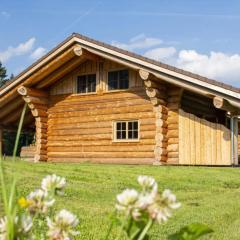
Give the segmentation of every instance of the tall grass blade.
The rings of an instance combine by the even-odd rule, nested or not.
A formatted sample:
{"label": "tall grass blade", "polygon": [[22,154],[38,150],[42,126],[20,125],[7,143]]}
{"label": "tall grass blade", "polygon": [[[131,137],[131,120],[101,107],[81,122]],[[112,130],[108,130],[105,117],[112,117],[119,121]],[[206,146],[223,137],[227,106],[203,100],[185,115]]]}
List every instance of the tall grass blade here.
{"label": "tall grass blade", "polygon": [[26,102],[23,108],[23,111],[22,111],[18,127],[16,138],[14,147],[13,156],[13,161],[17,160],[16,159],[16,157],[19,141],[21,132],[23,124],[24,118],[26,111],[27,107],[27,103]]}

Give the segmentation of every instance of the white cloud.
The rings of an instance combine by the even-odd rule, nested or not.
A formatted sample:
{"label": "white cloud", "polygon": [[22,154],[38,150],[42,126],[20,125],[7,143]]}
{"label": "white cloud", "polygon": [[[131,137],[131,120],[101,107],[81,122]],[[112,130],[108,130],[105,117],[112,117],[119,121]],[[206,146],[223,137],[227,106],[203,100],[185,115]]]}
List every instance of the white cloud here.
{"label": "white cloud", "polygon": [[147,58],[151,58],[155,60],[160,61],[167,59],[168,59],[174,56],[176,52],[176,49],[173,47],[168,47],[166,48],[157,48],[149,50],[146,52],[145,52],[144,56],[149,57]]}
{"label": "white cloud", "polygon": [[177,67],[209,78],[218,80],[238,86],[240,86],[240,54],[232,54],[232,55],[221,52],[215,52],[213,51],[208,54],[201,54],[194,50],[181,50],[178,52],[173,46],[168,48],[157,48],[149,50],[145,52],[144,56],[173,65]]}
{"label": "white cloud", "polygon": [[5,62],[12,58],[12,57],[24,55],[30,53],[33,48],[34,44],[36,40],[35,38],[30,38],[30,39],[23,43],[20,43],[17,47],[13,47],[11,46],[7,48],[7,50],[0,52],[0,60],[1,62]]}
{"label": "white cloud", "polygon": [[177,67],[179,67],[192,72],[206,76],[213,79],[216,79],[236,85],[240,85],[240,54],[229,55],[221,52],[211,52],[207,55],[200,54],[194,50],[183,50],[179,52],[176,63]]}
{"label": "white cloud", "polygon": [[30,58],[34,59],[34,60],[38,59],[44,55],[47,51],[46,49],[42,47],[39,47],[33,51],[30,56]]}
{"label": "white cloud", "polygon": [[112,45],[123,49],[132,51],[134,50],[141,49],[145,49],[157,46],[158,45],[162,44],[162,40],[157,38],[153,38],[147,37],[143,34],[140,34],[130,39],[128,43],[121,43],[116,41],[112,41]]}

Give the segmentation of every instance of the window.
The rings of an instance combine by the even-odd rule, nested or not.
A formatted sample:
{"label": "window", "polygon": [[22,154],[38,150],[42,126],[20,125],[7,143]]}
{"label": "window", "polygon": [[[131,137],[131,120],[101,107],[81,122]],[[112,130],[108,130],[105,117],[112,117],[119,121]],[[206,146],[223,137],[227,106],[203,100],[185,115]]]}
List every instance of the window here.
{"label": "window", "polygon": [[77,93],[83,93],[96,92],[96,74],[88,74],[90,75],[86,75],[78,76],[77,81]]}
{"label": "window", "polygon": [[129,74],[128,70],[120,70],[118,71],[114,71],[108,72],[108,90],[126,89],[130,88],[129,87]]}
{"label": "window", "polygon": [[114,122],[114,140],[119,140],[117,141],[126,140],[138,140],[139,138],[139,122],[136,120],[132,121],[120,121]]}

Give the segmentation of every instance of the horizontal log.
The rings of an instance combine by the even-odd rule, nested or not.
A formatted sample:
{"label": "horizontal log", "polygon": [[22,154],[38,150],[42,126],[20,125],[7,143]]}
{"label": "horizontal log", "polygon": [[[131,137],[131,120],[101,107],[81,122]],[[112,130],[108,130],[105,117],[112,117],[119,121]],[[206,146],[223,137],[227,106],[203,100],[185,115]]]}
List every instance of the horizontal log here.
{"label": "horizontal log", "polygon": [[146,90],[147,96],[151,97],[149,98],[153,98],[166,99],[167,97],[166,92],[162,90],[160,90],[153,88],[147,88]]}
{"label": "horizontal log", "polygon": [[91,158],[95,157],[97,158],[99,157],[104,158],[102,157],[111,158],[139,158],[137,157],[142,158],[140,157],[147,158],[154,158],[154,156],[153,152],[83,152],[85,153],[77,152],[48,152],[48,156],[51,157],[62,157],[87,158]]}
{"label": "horizontal log", "polygon": [[[142,139],[138,142],[114,142],[111,140],[100,140],[96,141],[92,140],[80,140],[76,141],[69,139],[71,140],[59,140],[55,139],[57,140],[49,140],[47,144],[48,147],[56,147],[67,146],[77,147],[92,146],[113,146],[117,148],[118,146],[122,146],[126,147],[130,146],[135,146],[150,145],[154,146],[155,144],[155,139]],[[160,143],[165,145],[159,145],[166,147],[167,143],[166,142],[162,143],[162,142]]]}
{"label": "horizontal log", "polygon": [[124,151],[133,152],[151,152],[151,154],[154,150],[154,145],[144,145],[138,146],[136,142],[136,145],[128,146],[117,146],[113,145],[105,146],[78,146],[80,147],[72,146],[64,146],[64,145],[57,147],[52,147],[48,146],[47,150],[49,151],[47,152],[69,152],[70,155],[71,153],[72,152],[77,152],[81,153],[88,152],[94,153],[95,152],[113,152],[111,153],[118,152],[126,152]]}
{"label": "horizontal log", "polygon": [[89,111],[97,109],[104,109],[111,108],[132,106],[149,105],[151,104],[150,101],[142,98],[135,98],[131,100],[128,100],[124,99],[117,101],[111,101],[103,102],[97,101],[97,100],[93,102],[88,104],[87,105],[85,101],[83,102],[79,101],[75,103],[76,104],[62,102],[62,101],[55,105],[49,108],[49,113],[56,113],[76,111]]}
{"label": "horizontal log", "polygon": [[175,164],[173,165],[178,164],[179,164],[179,158],[177,157],[173,158],[168,158],[167,163],[170,164]]}
{"label": "horizontal log", "polygon": [[156,98],[151,98],[150,100],[153,106],[158,106],[159,105],[166,106],[167,104],[165,100],[161,99],[154,97]]}
{"label": "horizontal log", "polygon": [[167,150],[164,148],[157,146],[154,148],[154,152],[155,156],[167,155]]}
{"label": "horizontal log", "polygon": [[179,131],[177,130],[169,130],[167,134],[167,137],[170,138],[178,138],[179,134]]}
{"label": "horizontal log", "polygon": [[140,76],[142,80],[147,80],[148,79],[150,74],[148,74],[150,73],[142,69],[140,69],[139,72],[139,76]]}
{"label": "horizontal log", "polygon": [[167,122],[168,125],[173,124],[178,124],[179,120],[179,118],[169,118],[171,117],[167,118],[166,122]]}
{"label": "horizontal log", "polygon": [[167,147],[167,151],[170,152],[178,152],[178,149],[179,145],[177,144],[169,144]]}
{"label": "horizontal log", "polygon": [[27,97],[23,97],[24,101],[27,103],[39,104],[46,105],[48,104],[48,100],[47,98],[43,98],[35,97],[25,96]]}
{"label": "horizontal log", "polygon": [[156,127],[160,127],[167,128],[168,126],[166,120],[160,119],[156,119]]}
{"label": "horizontal log", "polygon": [[[75,129],[87,129],[92,128],[90,129],[101,128],[112,127],[112,121],[105,120],[107,121],[98,121],[82,123],[77,123],[59,124],[49,124],[48,129],[49,131],[58,130]],[[153,118],[151,118],[141,119],[140,125],[140,129],[142,126],[149,125],[155,125],[156,119],[155,121],[155,117]],[[166,127],[166,124],[164,124],[164,120],[160,119],[159,119],[156,121],[160,124],[157,126],[161,126]]]}
{"label": "horizontal log", "polygon": [[179,153],[177,152],[168,152],[168,156],[167,154],[168,158],[168,159],[173,158],[178,158],[179,157]]}
{"label": "horizontal log", "polygon": [[35,109],[39,109],[47,111],[48,110],[48,106],[47,105],[39,104],[28,103],[28,107],[32,110]]}
{"label": "horizontal log", "polygon": [[[48,135],[48,141],[57,140],[67,140],[65,141],[74,140],[92,140],[96,141],[101,140],[111,140],[112,138],[112,134],[93,134],[79,135],[81,134],[75,135],[63,135],[63,136],[56,134],[58,135]],[[143,139],[154,139],[156,133],[155,131],[151,131],[143,132],[141,130],[140,135],[140,141]]]}
{"label": "horizontal log", "polygon": [[168,124],[168,129],[171,130],[177,130],[179,126],[179,124],[175,123],[173,124]]}
{"label": "horizontal log", "polygon": [[24,96],[35,97],[40,98],[44,97],[42,98],[46,98],[48,97],[48,93],[44,91],[32,88],[24,87],[26,86],[22,86],[17,89],[19,90],[17,90],[20,95]]}
{"label": "horizontal log", "polygon": [[116,158],[112,157],[108,158],[101,158],[97,157],[91,158],[90,157],[86,158],[85,157],[81,158],[68,157],[64,157],[58,156],[60,157],[48,157],[48,161],[53,162],[61,162],[68,163],[73,162],[71,163],[87,162],[96,163],[115,164],[132,164],[136,165],[141,164],[145,164],[152,165],[153,161],[154,163],[154,158]]}
{"label": "horizontal log", "polygon": [[57,118],[52,115],[49,114],[49,119],[48,123],[50,127],[50,125],[59,124],[67,124],[72,123],[70,124],[77,123],[95,122],[104,121],[112,121],[122,119],[137,119],[141,120],[147,118],[151,118],[155,117],[155,113],[152,112],[154,111],[149,111],[145,112],[142,112],[126,113],[99,115],[95,116],[71,117]]}
{"label": "horizontal log", "polygon": [[40,155],[36,154],[34,157],[34,162],[45,161],[47,161],[47,157],[48,159],[47,155]]}
{"label": "horizontal log", "polygon": [[146,112],[152,112],[153,110],[151,105],[141,105],[139,106],[130,106],[132,107],[127,106],[121,107],[101,109],[97,109],[90,111],[77,111],[71,112],[53,113],[49,113],[49,117],[59,118],[68,117],[73,117],[92,116],[106,115],[111,114],[111,115],[116,114],[121,114],[132,113],[139,112],[137,113]]}
{"label": "horizontal log", "polygon": [[[76,128],[71,129],[57,130],[48,130],[48,135],[51,136],[55,136],[59,135],[60,136],[77,135],[98,134],[110,134],[110,136],[113,132],[112,125],[111,122],[109,127],[95,128],[91,128],[91,125],[88,125],[89,128],[81,129]],[[156,130],[156,126],[154,125],[140,125],[140,132],[145,132],[149,131],[151,132]],[[159,130],[159,132],[167,132],[167,131],[166,127],[165,129],[160,127]]]}
{"label": "horizontal log", "polygon": [[127,91],[119,92],[106,92],[101,95],[97,94],[87,95],[77,95],[79,94],[71,95],[62,95],[50,96],[51,103],[53,104],[62,105],[71,103],[72,104],[79,104],[84,101],[85,104],[93,104],[97,102],[103,103],[104,102],[110,102],[111,100],[115,102],[117,101],[128,100],[137,99],[141,98],[147,100],[148,100],[145,90],[142,87],[141,89],[132,91],[130,90],[126,92]]}
{"label": "horizontal log", "polygon": [[38,109],[34,108],[36,109],[31,110],[33,116],[36,117],[44,117],[44,118],[48,116],[47,111],[42,109]]}
{"label": "horizontal log", "polygon": [[168,140],[168,144],[178,144],[179,142],[179,138],[177,137],[175,138],[169,138]]}
{"label": "horizontal log", "polygon": [[227,100],[220,97],[217,97],[217,96],[213,98],[213,104],[217,109],[221,109],[235,114],[239,114],[240,112],[240,110],[229,103]]}

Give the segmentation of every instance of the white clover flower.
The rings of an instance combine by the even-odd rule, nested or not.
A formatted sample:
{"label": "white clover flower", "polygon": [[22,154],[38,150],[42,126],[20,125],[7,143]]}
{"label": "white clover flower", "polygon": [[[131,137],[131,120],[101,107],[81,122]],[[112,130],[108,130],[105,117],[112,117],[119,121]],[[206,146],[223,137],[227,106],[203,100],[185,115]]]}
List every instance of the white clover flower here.
{"label": "white clover flower", "polygon": [[7,219],[8,218],[4,217],[0,219],[0,240],[6,240],[7,238]]}
{"label": "white clover flower", "polygon": [[53,192],[59,195],[61,195],[66,184],[66,179],[61,177],[54,174],[53,175],[49,175],[45,177],[42,181],[41,186],[44,191],[49,192]]}
{"label": "white clover flower", "polygon": [[149,194],[147,193],[152,192],[154,194],[156,194],[158,191],[158,187],[157,183],[153,177],[147,176],[139,176],[138,178],[138,182],[142,187],[143,189],[142,194]]}
{"label": "white clover flower", "polygon": [[47,213],[48,209],[54,204],[55,200],[55,199],[49,197],[47,193],[41,189],[38,189],[33,192],[31,192],[27,198],[28,206],[28,208],[31,214],[40,213]]}
{"label": "white clover flower", "polygon": [[149,176],[139,176],[138,179],[138,183],[145,189],[151,189],[157,184],[154,178]]}
{"label": "white clover flower", "polygon": [[181,203],[177,202],[176,197],[169,189],[167,189],[163,191],[162,195],[163,201],[165,201],[167,203],[168,207],[172,209],[176,209],[180,207],[181,205]]}
{"label": "white clover flower", "polygon": [[[30,236],[30,231],[32,227],[33,223],[32,222],[32,218],[29,216],[23,215],[20,217],[16,216],[14,222],[14,239],[21,239],[24,237],[28,239],[32,239],[31,234]],[[0,240],[7,240],[7,228],[8,222],[7,217],[3,217],[5,218],[0,219]]]}
{"label": "white clover flower", "polygon": [[79,234],[79,232],[72,229],[74,228],[78,225],[79,221],[75,215],[74,215],[70,212],[64,209],[63,209],[55,216],[53,220],[52,220],[49,218],[47,218],[47,224],[49,228],[48,233],[49,234],[47,234],[50,240],[69,240],[73,239],[73,237]]}
{"label": "white clover flower", "polygon": [[127,215],[133,210],[138,199],[139,195],[139,193],[134,189],[127,189],[122,192],[122,193],[117,195],[117,200],[116,209],[121,212],[123,212]]}
{"label": "white clover flower", "polygon": [[179,208],[181,205],[178,201],[177,203],[176,196],[173,194],[172,194],[170,190],[166,189],[162,194],[161,197],[159,194],[155,196],[154,202],[148,207],[148,211],[150,216],[153,220],[155,220],[160,224],[167,221],[171,216],[172,214],[172,210]]}
{"label": "white clover flower", "polygon": [[30,231],[32,228],[33,224],[32,219],[31,217],[26,215],[23,215],[19,217],[18,216],[15,218],[16,232],[17,236],[26,237],[28,238],[26,239],[32,239],[32,236],[30,235]]}

